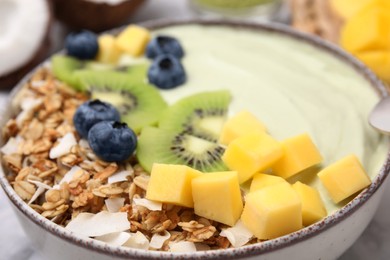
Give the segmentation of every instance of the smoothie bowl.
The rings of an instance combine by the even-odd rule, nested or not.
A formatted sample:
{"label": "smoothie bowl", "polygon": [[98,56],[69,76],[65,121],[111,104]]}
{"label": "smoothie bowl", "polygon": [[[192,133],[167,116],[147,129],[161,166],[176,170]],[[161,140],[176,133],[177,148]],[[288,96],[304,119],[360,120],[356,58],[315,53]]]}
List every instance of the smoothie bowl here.
{"label": "smoothie bowl", "polygon": [[[2,167],[1,184],[14,207],[16,214],[27,234],[39,249],[50,258],[105,259],[111,257],[133,259],[334,259],[343,253],[359,236],[371,219],[379,203],[389,169],[388,140],[368,126],[367,117],[371,109],[387,92],[381,82],[363,65],[334,46],[282,26],[221,21],[170,21],[144,24],[151,32],[139,27],[129,27],[102,41],[97,59],[106,63],[82,61],[59,54],[26,76],[11,95],[8,112],[2,117]],[[127,38],[125,31],[140,40],[128,50],[133,56],[125,55],[113,63],[113,51],[109,47],[106,57],[101,53],[109,42]],[[179,73],[174,77],[153,74],[152,68],[157,63],[163,69],[175,68]],[[173,54],[157,54],[168,40],[174,47]],[[113,116],[86,129],[86,123],[107,116]],[[146,52],[137,47],[147,45]]]}

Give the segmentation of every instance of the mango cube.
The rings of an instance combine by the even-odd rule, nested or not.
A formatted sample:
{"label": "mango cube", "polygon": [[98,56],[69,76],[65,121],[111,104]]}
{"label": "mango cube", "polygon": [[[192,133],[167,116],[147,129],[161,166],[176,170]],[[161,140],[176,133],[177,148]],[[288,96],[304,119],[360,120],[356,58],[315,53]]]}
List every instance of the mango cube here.
{"label": "mango cube", "polygon": [[302,183],[298,181],[292,185],[293,189],[297,192],[301,200],[302,204],[302,217],[303,225],[306,226],[310,225],[320,220],[326,216],[327,212],[323,202],[318,191],[314,188]]}
{"label": "mango cube", "polygon": [[145,50],[145,48],[150,39],[150,32],[146,29],[142,27],[134,25],[129,25],[126,29],[121,32],[117,37],[116,42],[117,47],[127,53],[133,56],[139,56],[143,54]]}
{"label": "mango cube", "polygon": [[116,47],[115,42],[115,37],[111,35],[107,34],[102,34],[98,39],[99,50],[96,58],[98,62],[106,63],[115,64],[117,63],[119,58],[122,53],[120,49]]}
{"label": "mango cube", "polygon": [[238,172],[238,175],[240,184],[252,178],[254,174],[268,168],[275,162],[282,157],[283,153],[282,147],[280,143],[269,135],[265,133],[259,133],[257,134],[250,134],[242,136],[232,141],[228,146],[223,154],[222,159],[230,169]]}
{"label": "mango cube", "polygon": [[357,192],[361,190],[370,185],[371,181],[357,157],[354,155],[349,155],[338,161],[330,165],[318,173],[318,176],[330,195],[333,201],[337,203],[347,198]]}
{"label": "mango cube", "polygon": [[193,205],[193,201],[191,183],[193,179],[203,175],[202,173],[196,170],[184,165],[159,164],[155,163],[152,167],[150,178],[146,193],[146,198],[150,200],[173,204],[192,208],[194,204]]}
{"label": "mango cube", "polygon": [[273,172],[277,175],[286,179],[298,173],[303,170],[319,163],[322,161],[322,157],[317,148],[313,142],[308,134],[302,134],[297,136],[287,139],[281,142],[284,152],[283,156],[272,166]]}
{"label": "mango cube", "polygon": [[272,239],[298,230],[302,228],[302,205],[299,197],[296,191],[287,183],[281,183],[279,184],[273,185],[248,194],[246,197],[246,203],[241,218],[244,225],[259,239]]}
{"label": "mango cube", "polygon": [[361,10],[366,6],[367,6],[375,0],[331,0],[330,2],[332,9],[338,13],[342,17],[347,19],[353,16]]}
{"label": "mango cube", "polygon": [[222,132],[218,141],[222,144],[227,145],[233,140],[239,137],[244,135],[253,133],[266,132],[266,128],[263,123],[256,118],[253,114],[248,111],[242,111],[237,114],[231,118],[227,120],[223,127]]}
{"label": "mango cube", "polygon": [[387,82],[390,82],[390,49],[382,49],[384,50],[379,50],[367,51],[355,54],[357,58],[361,60],[363,62],[370,68],[383,80]]}
{"label": "mango cube", "polygon": [[240,217],[243,208],[243,204],[237,173],[233,171],[228,171],[226,172],[218,172],[206,173],[199,177],[192,180],[192,194],[194,201],[194,210],[197,215],[226,224],[226,225],[233,226]]}
{"label": "mango cube", "polygon": [[250,191],[248,192],[253,192],[260,189],[271,186],[276,184],[283,183],[287,183],[286,180],[280,177],[262,173],[258,173],[254,175],[254,176],[250,186]]}
{"label": "mango cube", "polygon": [[348,51],[354,54],[364,51],[369,51],[383,49],[389,49],[390,45],[390,30],[388,30],[390,23],[390,9],[385,9],[380,6],[371,7],[369,8],[365,8],[349,19],[345,24],[341,32],[341,45]]}

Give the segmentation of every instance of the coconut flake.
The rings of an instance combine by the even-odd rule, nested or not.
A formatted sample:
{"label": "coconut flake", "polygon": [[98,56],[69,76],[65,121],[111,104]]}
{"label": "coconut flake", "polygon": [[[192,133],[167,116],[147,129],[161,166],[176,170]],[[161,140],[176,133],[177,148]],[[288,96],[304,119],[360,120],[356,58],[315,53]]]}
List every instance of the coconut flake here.
{"label": "coconut flake", "polygon": [[142,64],[148,64],[149,62],[149,60],[147,58],[143,57],[135,57],[127,54],[123,54],[119,59],[118,63],[118,67],[122,67],[131,66]]}
{"label": "coconut flake", "polygon": [[134,172],[135,171],[127,170],[123,170],[125,171],[120,171],[116,173],[115,173],[109,177],[108,178],[108,184],[116,183],[118,182],[127,181],[127,176],[131,176]]}
{"label": "coconut flake", "polygon": [[61,184],[66,182],[67,183],[68,183],[73,179],[74,175],[78,172],[83,171],[83,169],[78,166],[73,166],[64,176],[59,183],[53,186],[53,189],[59,189]]}
{"label": "coconut flake", "polygon": [[168,251],[173,252],[187,252],[185,253],[192,252],[197,252],[195,244],[193,242],[185,241],[181,241],[176,243],[171,243],[169,244],[170,250]]}
{"label": "coconut flake", "polygon": [[146,237],[145,235],[138,231],[135,233],[131,233],[130,232],[131,236],[123,245],[123,246],[140,249],[145,249],[145,250],[149,248],[149,241]]}
{"label": "coconut flake", "polygon": [[142,206],[152,211],[161,211],[162,209],[162,204],[161,202],[157,202],[153,201],[143,198],[133,198],[133,201],[136,206]]}
{"label": "coconut flake", "polygon": [[37,198],[47,190],[50,189],[52,189],[52,187],[42,182],[37,181],[35,180],[31,180],[27,179],[28,182],[35,184],[38,188],[33,195],[28,203],[29,204],[33,203]]}
{"label": "coconut flake", "polygon": [[108,212],[113,213],[117,212],[121,209],[120,208],[124,206],[125,198],[110,198],[105,200],[105,204],[107,208]]}
{"label": "coconut flake", "polygon": [[152,236],[150,243],[150,247],[154,248],[155,249],[159,249],[163,246],[164,242],[170,238],[171,236],[171,234],[167,231],[165,230],[163,235],[161,235],[157,233]]}
{"label": "coconut flake", "polygon": [[8,155],[19,152],[18,151],[19,145],[22,142],[23,138],[19,136],[15,137],[11,137],[4,146],[0,150],[3,154]]}
{"label": "coconut flake", "polygon": [[130,223],[127,218],[127,213],[125,212],[112,213],[105,211],[103,211],[96,214],[88,213],[81,213],[71,220],[65,228],[69,230],[80,235],[91,237],[101,236],[107,234],[129,230],[130,226]]}
{"label": "coconut flake", "polygon": [[95,239],[99,240],[111,245],[117,246],[121,246],[129,240],[131,236],[131,234],[127,232],[115,232],[117,233],[112,233],[100,236],[95,237]]}
{"label": "coconut flake", "polygon": [[253,236],[252,232],[248,230],[242,222],[241,220],[238,220],[236,224],[233,227],[225,229],[221,231],[220,235],[227,238],[234,248],[240,247],[246,244]]}
{"label": "coconut flake", "polygon": [[90,148],[88,141],[84,139],[80,139],[79,142],[79,146],[85,148]]}
{"label": "coconut flake", "polygon": [[42,104],[43,101],[40,99],[35,98],[37,97],[27,97],[23,99],[22,98],[20,105],[22,109],[22,110],[27,111],[37,108],[38,106]]}
{"label": "coconut flake", "polygon": [[50,159],[55,159],[64,155],[70,153],[72,147],[77,144],[77,142],[75,137],[72,132],[68,133],[61,138],[59,139],[59,143],[54,147],[51,149],[49,155]]}

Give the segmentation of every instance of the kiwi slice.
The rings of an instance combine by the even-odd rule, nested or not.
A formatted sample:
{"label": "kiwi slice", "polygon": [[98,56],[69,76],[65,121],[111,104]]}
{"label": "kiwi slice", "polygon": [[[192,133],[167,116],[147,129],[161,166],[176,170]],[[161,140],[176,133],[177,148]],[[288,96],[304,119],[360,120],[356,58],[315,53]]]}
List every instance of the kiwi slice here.
{"label": "kiwi slice", "polygon": [[128,66],[116,66],[109,64],[102,63],[94,61],[83,61],[69,56],[61,55],[54,55],[51,60],[53,73],[57,78],[78,90],[84,91],[83,86],[80,82],[77,76],[73,73],[81,70],[104,71],[115,71],[122,72],[128,74],[132,77],[132,81],[142,82],[146,82],[147,72],[149,65],[148,63],[142,63],[134,65]]}
{"label": "kiwi slice", "polygon": [[74,76],[73,72],[80,69],[84,68],[84,66],[83,62],[77,59],[67,56],[60,55],[56,55],[51,58],[51,64],[54,75],[60,80],[66,83],[72,87],[78,90],[81,90],[80,81],[79,83],[78,78]]}
{"label": "kiwi slice", "polygon": [[215,142],[218,140],[224,123],[226,119],[228,107],[231,100],[231,95],[229,91],[225,90],[218,90],[220,91],[204,92],[187,97],[180,100],[167,109],[159,121],[159,126],[161,129],[165,129],[195,136],[207,140]]}
{"label": "kiwi slice", "polygon": [[186,165],[204,172],[223,171],[227,169],[222,160],[221,157],[224,152],[224,148],[218,144],[186,133],[178,133],[175,131],[153,127],[145,127],[139,136],[136,154],[139,162],[144,169],[149,172],[151,171],[153,163],[160,163]]}
{"label": "kiwi slice", "polygon": [[158,121],[162,112],[168,106],[156,88],[148,84],[135,81],[131,75],[114,71],[101,71],[81,70],[74,72],[75,76],[79,79],[83,89],[89,92],[91,96],[91,99],[98,99],[112,104],[117,108],[121,115],[121,120],[125,122],[138,134],[144,126],[155,125]]}

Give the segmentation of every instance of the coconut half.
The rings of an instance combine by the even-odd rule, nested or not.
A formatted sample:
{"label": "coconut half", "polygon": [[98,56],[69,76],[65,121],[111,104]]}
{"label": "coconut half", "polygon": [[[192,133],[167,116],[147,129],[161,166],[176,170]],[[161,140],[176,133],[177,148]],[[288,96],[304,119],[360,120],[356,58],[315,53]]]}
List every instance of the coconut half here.
{"label": "coconut half", "polygon": [[57,18],[73,29],[87,29],[98,32],[119,26],[126,22],[130,15],[135,12],[138,8],[146,0],[65,0],[53,0],[55,13]]}
{"label": "coconut half", "polygon": [[1,0],[0,5],[0,88],[8,87],[12,86],[36,65],[43,60],[48,53],[49,49],[49,33],[51,21],[51,8],[49,0],[36,0],[32,1],[20,0]]}

